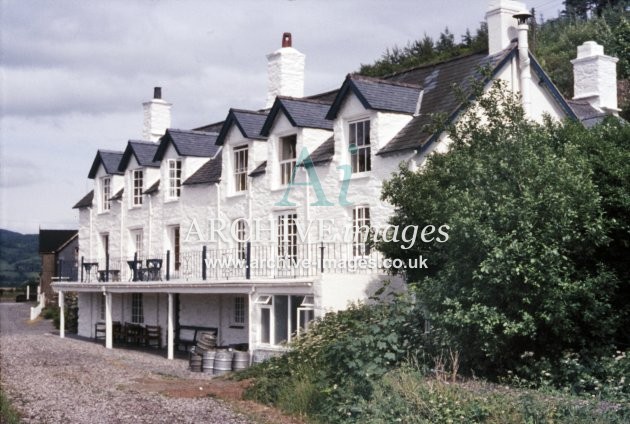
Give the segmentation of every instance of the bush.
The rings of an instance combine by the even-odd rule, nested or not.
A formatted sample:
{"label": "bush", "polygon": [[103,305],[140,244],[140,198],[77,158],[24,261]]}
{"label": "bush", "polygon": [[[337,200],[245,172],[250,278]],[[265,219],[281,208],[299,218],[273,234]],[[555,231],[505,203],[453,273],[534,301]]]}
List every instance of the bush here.
{"label": "bush", "polygon": [[564,396],[543,394],[527,390],[514,390],[479,382],[469,382],[465,384],[453,384],[433,379],[428,379],[420,372],[408,366],[404,366],[385,375],[376,387],[372,398],[361,405],[363,415],[360,422],[379,423],[403,422],[408,423],[469,423],[473,422],[496,423],[542,423],[546,422],[563,423],[625,423],[630,417],[630,408],[610,405],[595,401],[586,401]]}

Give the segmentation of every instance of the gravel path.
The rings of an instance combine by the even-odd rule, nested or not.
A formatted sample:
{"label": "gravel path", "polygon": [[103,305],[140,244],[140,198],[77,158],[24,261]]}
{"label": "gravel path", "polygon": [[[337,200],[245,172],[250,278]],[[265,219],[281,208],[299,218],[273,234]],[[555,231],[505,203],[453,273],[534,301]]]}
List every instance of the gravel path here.
{"label": "gravel path", "polygon": [[144,379],[157,379],[208,378],[205,374],[188,372],[184,359],[168,360],[157,354],[120,349],[107,350],[101,345],[87,341],[69,338],[60,339],[49,321],[28,322],[29,304],[0,303],[0,381],[13,406],[22,414],[24,423],[247,423],[251,421],[242,415],[232,411],[226,403],[210,397],[198,398],[175,398],[148,391],[137,392],[137,381]]}

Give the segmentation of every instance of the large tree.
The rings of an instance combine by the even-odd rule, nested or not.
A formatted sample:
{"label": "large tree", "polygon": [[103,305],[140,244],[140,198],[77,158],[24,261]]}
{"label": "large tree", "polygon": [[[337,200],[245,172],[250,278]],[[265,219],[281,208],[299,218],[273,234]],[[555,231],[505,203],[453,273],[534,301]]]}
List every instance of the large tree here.
{"label": "large tree", "polygon": [[[618,257],[611,258],[611,242],[623,245],[627,254],[629,204],[628,191],[628,127],[610,124],[614,129],[588,131],[576,123],[539,125],[526,120],[516,99],[498,83],[449,130],[452,143],[448,153],[431,155],[419,172],[404,168],[383,187],[383,198],[397,207],[391,224],[449,226],[449,240],[444,243],[420,243],[405,251],[398,243],[383,243],[379,246],[390,258],[414,258],[421,254],[428,259],[429,270],[407,270],[408,280],[418,288],[419,298],[435,328],[445,330],[450,342],[460,350],[466,366],[489,374],[504,372],[517,364],[522,354],[558,358],[565,350],[584,351],[610,344],[628,317],[615,309],[628,284]],[[595,131],[616,133],[616,142],[610,143]]]}

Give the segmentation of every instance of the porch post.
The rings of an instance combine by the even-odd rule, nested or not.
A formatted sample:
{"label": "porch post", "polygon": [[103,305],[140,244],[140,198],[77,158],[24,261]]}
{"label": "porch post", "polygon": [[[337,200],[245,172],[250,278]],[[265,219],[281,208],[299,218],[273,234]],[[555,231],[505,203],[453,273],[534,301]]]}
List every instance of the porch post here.
{"label": "porch post", "polygon": [[174,357],[174,316],[173,297],[173,293],[168,293],[168,307],[167,330],[167,359],[172,360]]}
{"label": "porch post", "polygon": [[113,348],[113,334],[112,311],[112,295],[109,291],[104,293],[105,299],[105,323],[106,327],[105,342],[105,346],[108,350]]}
{"label": "porch post", "polygon": [[59,323],[60,327],[59,326],[60,334],[60,338],[65,338],[65,309],[64,292],[59,290],[58,299],[60,311],[60,319]]}

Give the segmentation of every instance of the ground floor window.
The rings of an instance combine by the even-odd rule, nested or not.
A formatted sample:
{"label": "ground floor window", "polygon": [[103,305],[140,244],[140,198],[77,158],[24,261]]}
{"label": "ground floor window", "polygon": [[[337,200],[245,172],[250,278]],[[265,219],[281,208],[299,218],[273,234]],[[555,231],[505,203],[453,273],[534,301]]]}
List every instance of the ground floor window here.
{"label": "ground floor window", "polygon": [[235,296],[234,299],[234,307],[233,324],[239,326],[244,325],[245,321],[245,296]]}
{"label": "ground floor window", "polygon": [[131,320],[133,323],[137,323],[141,324],[144,323],[143,306],[143,297],[142,293],[132,293],[132,313]]}
{"label": "ground floor window", "polygon": [[300,334],[306,331],[310,322],[314,319],[313,296],[265,295],[260,295],[255,302],[260,312],[259,333],[259,342],[264,344],[279,345],[287,343]]}

